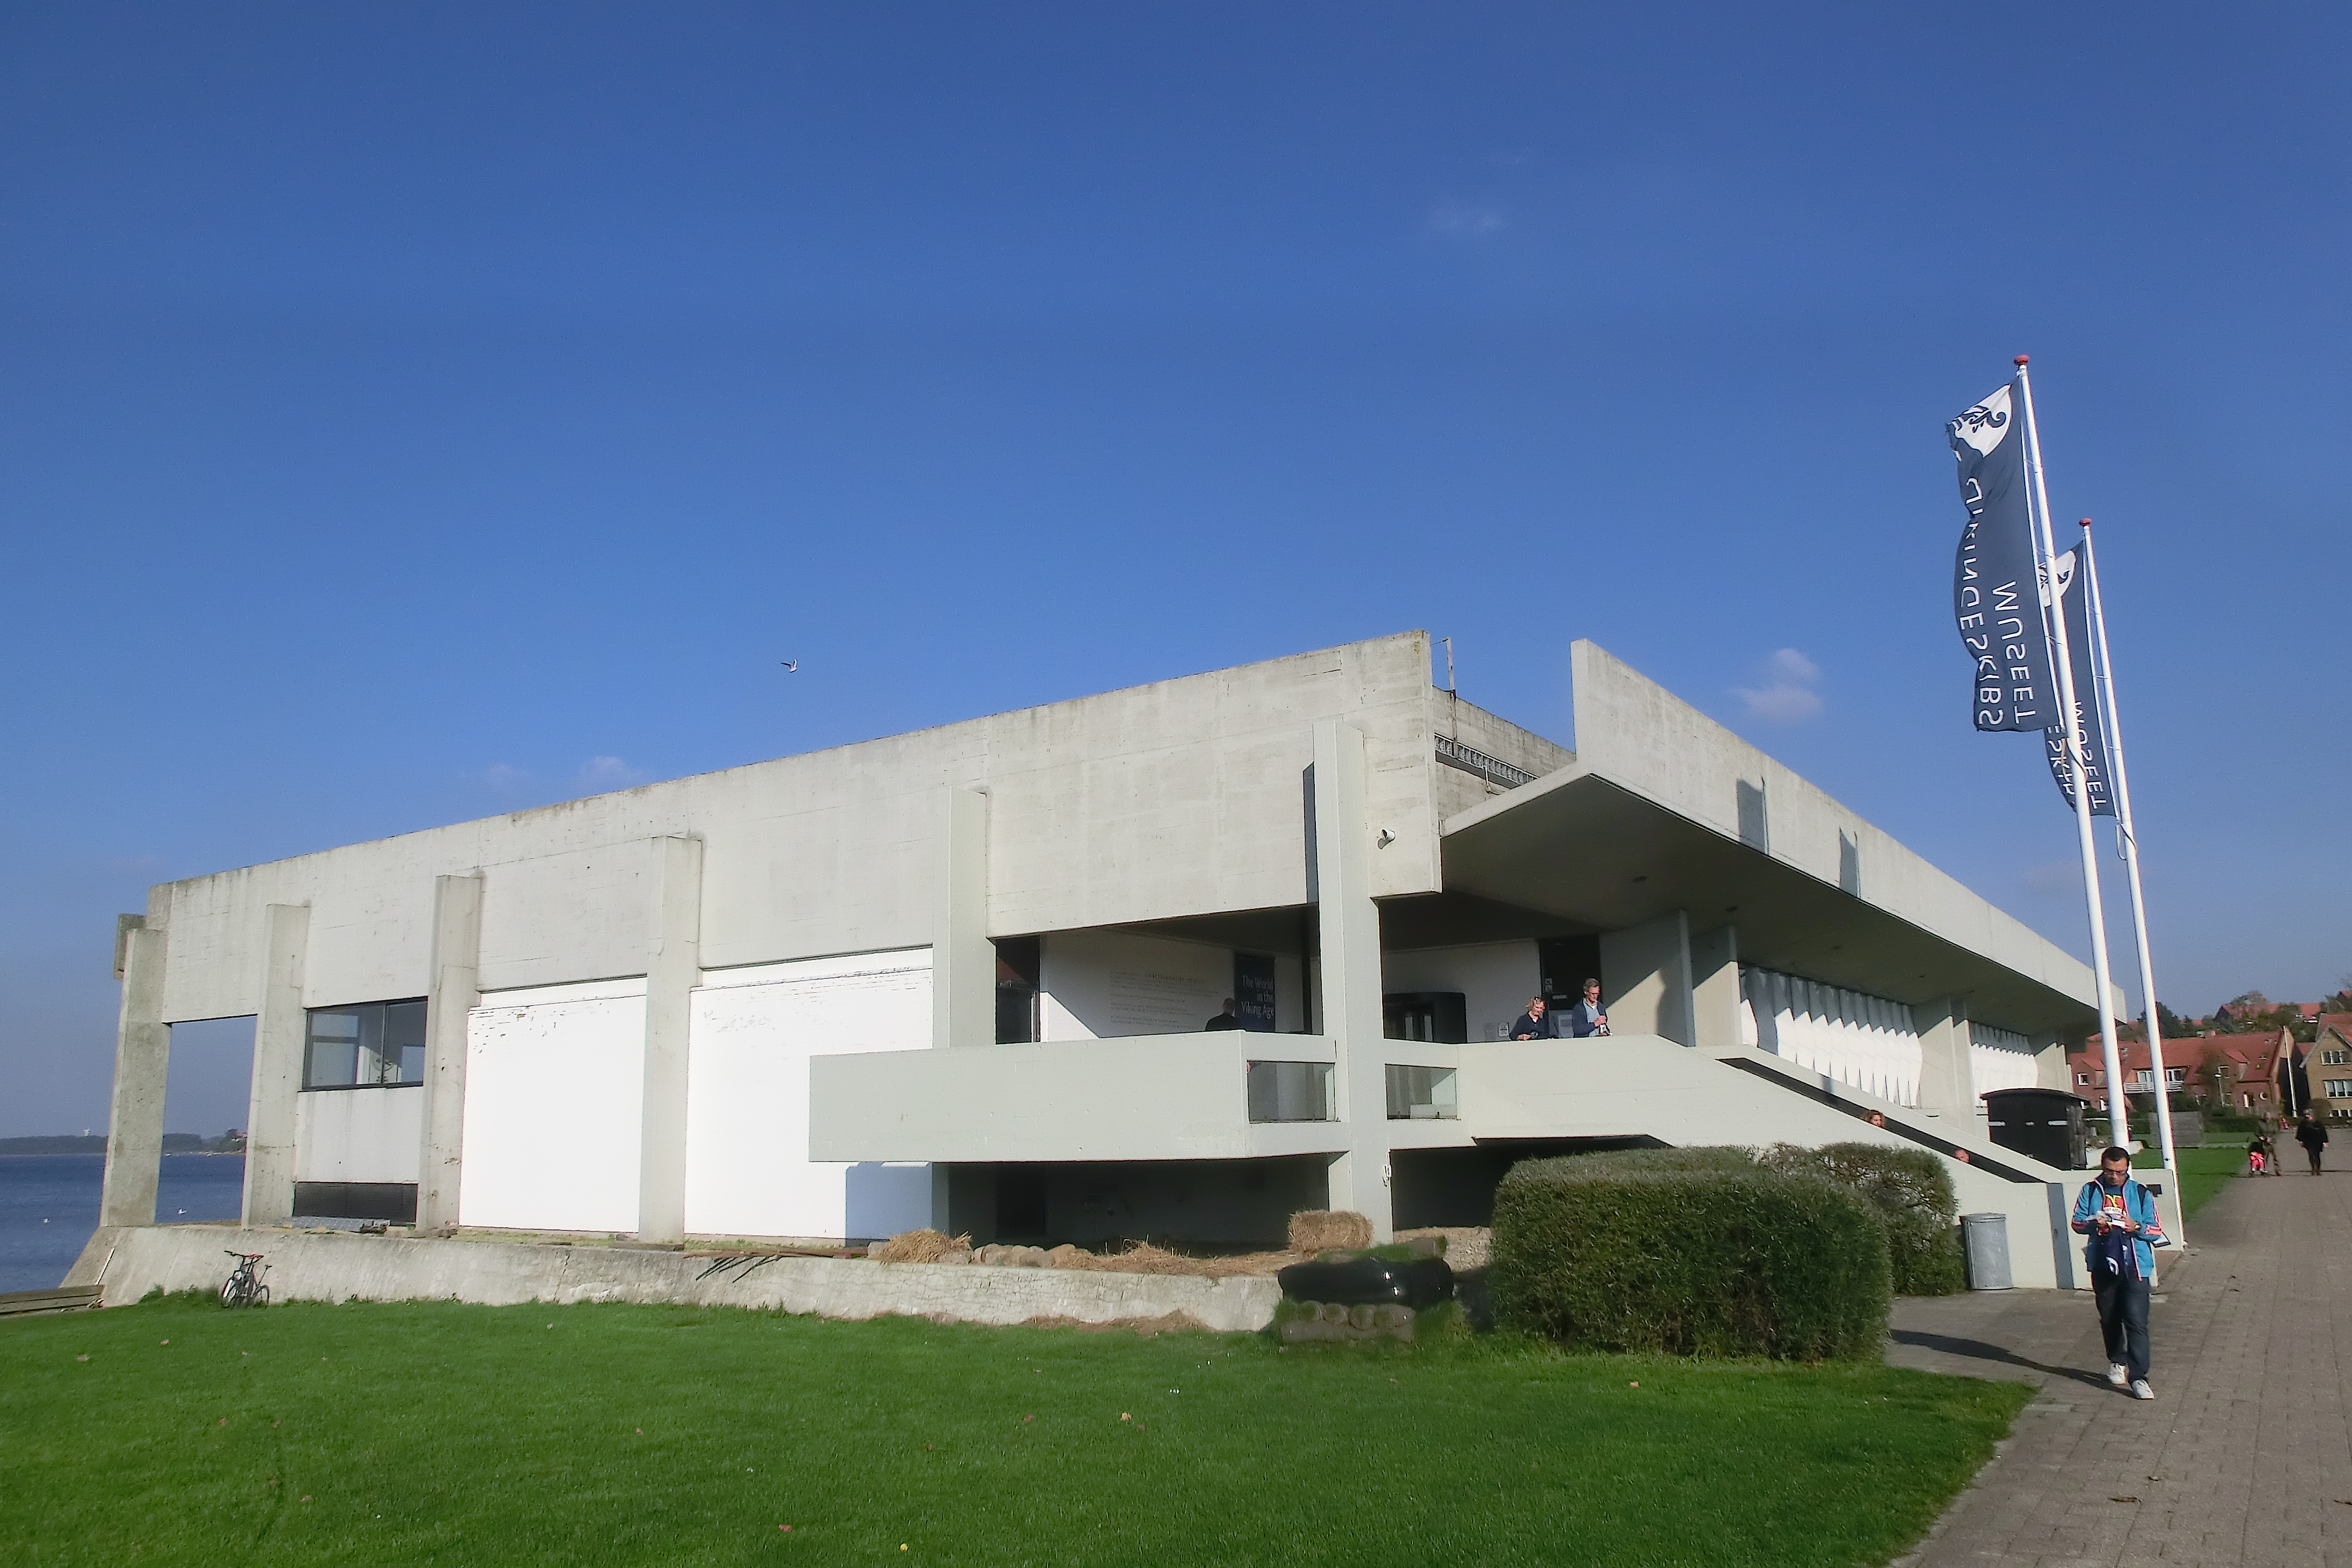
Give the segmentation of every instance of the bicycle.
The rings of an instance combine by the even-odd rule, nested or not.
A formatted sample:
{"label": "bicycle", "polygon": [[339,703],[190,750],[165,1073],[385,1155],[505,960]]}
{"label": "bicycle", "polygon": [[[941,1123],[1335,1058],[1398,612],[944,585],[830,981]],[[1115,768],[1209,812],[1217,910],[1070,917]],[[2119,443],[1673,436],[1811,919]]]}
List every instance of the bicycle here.
{"label": "bicycle", "polygon": [[269,1299],[269,1288],[261,1283],[257,1267],[265,1255],[248,1255],[225,1249],[225,1254],[237,1259],[237,1266],[220,1289],[220,1301],[225,1308],[240,1309],[251,1306],[268,1306]]}

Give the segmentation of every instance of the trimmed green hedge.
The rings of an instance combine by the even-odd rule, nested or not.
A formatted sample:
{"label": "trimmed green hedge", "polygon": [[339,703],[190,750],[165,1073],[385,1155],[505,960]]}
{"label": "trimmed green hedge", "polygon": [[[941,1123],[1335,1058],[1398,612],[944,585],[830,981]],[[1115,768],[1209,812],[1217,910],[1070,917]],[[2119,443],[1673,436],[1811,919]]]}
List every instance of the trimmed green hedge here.
{"label": "trimmed green hedge", "polygon": [[[1887,1228],[1874,1204],[1822,1175],[1758,1168],[1741,1151],[1742,1159],[1629,1164],[1616,1155],[1521,1163],[1496,1190],[1491,1272],[1496,1323],[1587,1349],[1711,1355],[1756,1353],[1801,1360],[1875,1355],[1884,1339],[1890,1303]],[[1703,1151],[1641,1152],[1696,1155]]]}
{"label": "trimmed green hedge", "polygon": [[1842,1142],[1811,1149],[1782,1143],[1763,1152],[1759,1162],[1768,1169],[1817,1173],[1855,1190],[1874,1204],[1886,1223],[1889,1237],[1893,1289],[1896,1294],[1925,1296],[1956,1293],[1967,1288],[1958,1233],[1957,1195],[1945,1162],[1927,1150],[1860,1142]]}
{"label": "trimmed green hedge", "polygon": [[1587,1174],[1601,1172],[1676,1172],[1751,1170],[1756,1166],[1755,1151],[1740,1146],[1703,1146],[1647,1147],[1522,1161],[1513,1167],[1510,1174],[1534,1180],[1571,1173]]}

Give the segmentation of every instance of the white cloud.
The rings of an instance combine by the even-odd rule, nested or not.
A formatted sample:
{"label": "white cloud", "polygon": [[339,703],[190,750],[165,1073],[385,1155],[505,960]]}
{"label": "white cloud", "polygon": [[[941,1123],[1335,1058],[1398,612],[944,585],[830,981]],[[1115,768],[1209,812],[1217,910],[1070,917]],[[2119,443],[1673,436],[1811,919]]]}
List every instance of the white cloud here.
{"label": "white cloud", "polygon": [[624,789],[646,781],[646,775],[638,770],[632,768],[617,756],[601,755],[592,758],[582,765],[576,776],[578,787],[593,792]]}
{"label": "white cloud", "polygon": [[1429,216],[1428,226],[1432,232],[1454,237],[1480,238],[1498,232],[1507,226],[1503,214],[1494,206],[1473,203],[1446,202],[1439,205]]}
{"label": "white cloud", "polygon": [[1816,664],[1797,649],[1784,648],[1776,651],[1765,663],[1762,686],[1733,689],[1746,706],[1749,717],[1775,723],[1793,723],[1813,717],[1822,710],[1822,700],[1816,688],[1822,673]]}

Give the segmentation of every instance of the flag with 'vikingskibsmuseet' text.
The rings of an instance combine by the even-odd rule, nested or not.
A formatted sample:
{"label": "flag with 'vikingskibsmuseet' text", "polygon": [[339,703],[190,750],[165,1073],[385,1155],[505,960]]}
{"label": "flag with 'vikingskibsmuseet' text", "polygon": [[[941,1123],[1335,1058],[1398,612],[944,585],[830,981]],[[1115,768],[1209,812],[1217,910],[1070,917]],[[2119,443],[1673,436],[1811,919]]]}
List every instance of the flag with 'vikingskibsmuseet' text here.
{"label": "flag with 'vikingskibsmuseet' text", "polygon": [[[2077,739],[2085,762],[2085,775],[2092,816],[2116,816],[2106,742],[2095,679],[2092,654],[2094,632],[2089,613],[2090,585],[2083,567],[2087,551],[2079,546],[2056,557],[2053,564],[2056,591],[2063,615],[2075,702]],[[2044,732],[2051,771],[2070,812],[2074,809],[2074,768],[2063,724],[2053,724]]]}
{"label": "flag with 'vikingskibsmuseet' text", "polygon": [[2022,412],[2013,381],[1950,422],[1947,432],[1958,464],[1959,489],[1969,518],[1956,554],[1954,601],[1958,628],[1975,666],[1973,701],[1975,729],[1987,731],[2041,732],[2058,723],[2060,711],[2029,497]]}

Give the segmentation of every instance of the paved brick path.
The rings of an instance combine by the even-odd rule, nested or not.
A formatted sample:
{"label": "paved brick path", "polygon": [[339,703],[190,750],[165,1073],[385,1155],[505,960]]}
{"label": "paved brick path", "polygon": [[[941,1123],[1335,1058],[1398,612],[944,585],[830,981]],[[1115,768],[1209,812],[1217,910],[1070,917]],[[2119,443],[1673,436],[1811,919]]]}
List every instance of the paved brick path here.
{"label": "paved brick path", "polygon": [[2326,1176],[2308,1177],[2299,1148],[2285,1177],[2232,1182],[2191,1222],[2189,1256],[2167,1254],[2151,1317],[2153,1403],[2137,1402],[2110,1389],[2089,1293],[2031,1291],[1898,1302],[1890,1362],[1926,1370],[2030,1381],[2041,1390],[2000,1452],[1904,1564],[1927,1568],[2002,1564],[2067,1568],[2152,1563],[2352,1568],[2352,1176],[2339,1136]]}

